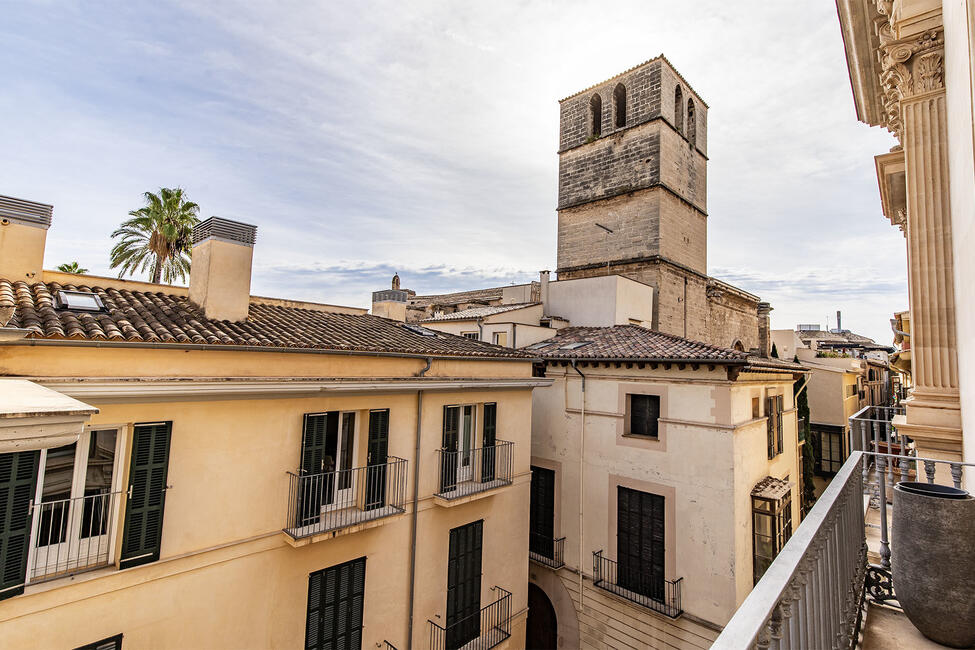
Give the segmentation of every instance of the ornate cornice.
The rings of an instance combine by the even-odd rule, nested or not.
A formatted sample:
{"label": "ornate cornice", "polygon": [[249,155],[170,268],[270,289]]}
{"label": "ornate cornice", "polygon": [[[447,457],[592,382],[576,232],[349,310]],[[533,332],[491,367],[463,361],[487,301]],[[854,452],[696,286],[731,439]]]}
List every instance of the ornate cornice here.
{"label": "ornate cornice", "polygon": [[944,88],[943,69],[944,33],[942,27],[925,31],[907,38],[896,39],[889,19],[889,2],[878,0],[878,10],[882,15],[877,17],[877,28],[881,43],[877,53],[882,66],[881,81],[886,127],[900,139],[902,127],[901,118],[901,102],[910,97]]}

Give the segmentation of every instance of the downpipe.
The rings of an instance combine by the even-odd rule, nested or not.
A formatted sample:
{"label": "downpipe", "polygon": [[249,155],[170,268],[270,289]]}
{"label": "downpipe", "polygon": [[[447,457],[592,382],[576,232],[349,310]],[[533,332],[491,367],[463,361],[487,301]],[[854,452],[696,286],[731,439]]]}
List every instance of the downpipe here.
{"label": "downpipe", "polygon": [[580,376],[582,381],[581,394],[581,423],[580,432],[579,487],[580,491],[579,500],[579,579],[580,610],[584,610],[584,506],[585,498],[584,487],[585,477],[584,473],[585,441],[586,376],[577,368],[577,363],[574,359],[570,367]]}

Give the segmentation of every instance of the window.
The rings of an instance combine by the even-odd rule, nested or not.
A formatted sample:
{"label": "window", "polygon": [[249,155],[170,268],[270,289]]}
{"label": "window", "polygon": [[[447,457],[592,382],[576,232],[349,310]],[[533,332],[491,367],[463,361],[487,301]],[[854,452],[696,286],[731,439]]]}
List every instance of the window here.
{"label": "window", "polygon": [[366,557],[358,559],[309,574],[308,603],[306,621],[306,650],[323,650],[335,648],[344,648],[348,650],[361,649],[362,639],[365,569]]}
{"label": "window", "polygon": [[690,97],[687,102],[687,134],[690,146],[696,146],[696,125],[695,108],[693,100]]}
{"label": "window", "polygon": [[121,650],[123,637],[122,633],[117,635],[78,647],[74,650]]}
{"label": "window", "polygon": [[683,135],[684,129],[683,125],[684,121],[683,117],[684,109],[684,105],[681,87],[679,85],[675,87],[674,112],[674,122],[676,130]]}
{"label": "window", "polygon": [[297,496],[298,519],[304,526],[318,522],[323,510],[344,508],[355,502],[355,484],[357,475],[353,467],[356,435],[356,412],[333,412],[304,414],[299,471],[302,478]]}
{"label": "window", "polygon": [[784,451],[783,410],[783,395],[766,397],[767,435],[768,459],[771,459],[780,454]]}
{"label": "window", "polygon": [[60,290],[56,292],[55,297],[56,307],[59,309],[64,309],[80,311],[104,311],[105,307],[100,297],[93,292],[73,291]]}
{"label": "window", "polygon": [[483,519],[451,530],[449,536],[446,620],[446,649],[451,650],[460,648],[480,636],[480,608]]}
{"label": "window", "polygon": [[752,495],[753,519],[753,582],[757,583],[791,536],[792,528],[791,490],[778,498],[768,498]]}
{"label": "window", "polygon": [[475,444],[475,405],[470,404],[458,406],[444,406],[443,448],[441,474],[441,492],[457,489],[457,483],[470,482],[473,478],[473,470],[472,457]]}
{"label": "window", "polygon": [[462,332],[461,335],[465,338],[473,340],[478,340],[479,336],[478,332],[474,331],[469,331],[471,332]]}
{"label": "window", "polygon": [[757,396],[752,399],[752,418],[756,419],[760,417],[760,400]]}
{"label": "window", "polygon": [[507,344],[507,332],[494,332],[492,337],[492,341],[495,345],[506,346]]}
{"label": "window", "polygon": [[655,600],[664,600],[664,496],[617,486],[617,583],[620,587]]}
{"label": "window", "polygon": [[591,341],[583,341],[577,342],[570,343],[559,348],[561,350],[574,350],[591,344]]}
{"label": "window", "polygon": [[660,413],[660,397],[655,395],[631,394],[627,396],[628,402],[628,410],[627,417],[628,423],[627,434],[658,438],[658,421]]}
{"label": "window", "polygon": [[846,459],[843,452],[845,432],[843,427],[830,428],[819,424],[815,429],[813,440],[816,456],[815,468],[819,474],[830,476],[838,472],[843,463]]}
{"label": "window", "polygon": [[529,553],[551,560],[555,560],[554,545],[554,512],[555,490],[555,471],[535,466],[531,466],[532,473],[530,491],[530,534]]}
{"label": "window", "polygon": [[602,109],[601,102],[601,98],[598,93],[592,96],[589,103],[590,117],[590,136],[597,139],[601,133]]}
{"label": "window", "polygon": [[615,124],[616,128],[621,128],[626,126],[626,91],[625,87],[622,83],[618,83],[614,90],[614,98]]}

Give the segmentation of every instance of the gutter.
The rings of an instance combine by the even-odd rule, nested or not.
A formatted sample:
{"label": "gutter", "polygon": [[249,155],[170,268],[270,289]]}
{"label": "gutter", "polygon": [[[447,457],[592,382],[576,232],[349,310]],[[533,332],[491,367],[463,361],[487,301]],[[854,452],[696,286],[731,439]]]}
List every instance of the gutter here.
{"label": "gutter", "polygon": [[[409,615],[407,650],[411,650],[412,646],[414,622],[415,583],[416,564],[418,501],[419,469],[419,464],[421,448],[422,410],[423,389],[418,389],[417,394],[415,444],[411,522],[410,575],[409,582],[410,586],[408,607]],[[432,365],[432,357],[428,357],[425,366],[415,374],[421,379]]]}
{"label": "gutter", "polygon": [[530,357],[448,354],[432,354],[349,350],[317,348],[298,348],[225,344],[202,344],[168,343],[137,341],[100,341],[57,339],[28,339],[8,344],[12,346],[39,346],[109,348],[144,348],[178,350],[267,352],[313,354],[326,354],[356,356],[389,357],[444,360],[499,361],[534,362],[542,360]]}
{"label": "gutter", "polygon": [[580,610],[584,610],[584,510],[585,494],[584,487],[585,431],[586,377],[578,368],[574,360],[571,367],[582,379],[580,442],[579,477],[579,527],[579,584]]}

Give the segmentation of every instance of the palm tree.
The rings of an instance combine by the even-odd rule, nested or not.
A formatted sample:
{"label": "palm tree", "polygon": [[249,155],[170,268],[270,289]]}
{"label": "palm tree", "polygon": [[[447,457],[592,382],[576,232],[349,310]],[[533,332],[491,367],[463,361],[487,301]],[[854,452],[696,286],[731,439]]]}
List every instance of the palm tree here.
{"label": "palm tree", "polygon": [[61,264],[56,269],[61,272],[75,274],[86,274],[89,269],[80,267],[77,261],[71,261],[73,262]]}
{"label": "palm tree", "polygon": [[198,216],[199,206],[195,203],[187,201],[182,188],[160,188],[158,195],[148,191],[144,195],[146,206],[129,212],[130,218],[111,234],[113,238],[121,238],[111,250],[111,268],[120,267],[119,276],[141,272],[151,269],[152,283],[158,283],[162,280],[171,284],[177,279],[184,280],[190,269],[190,244],[192,229],[199,221]]}

